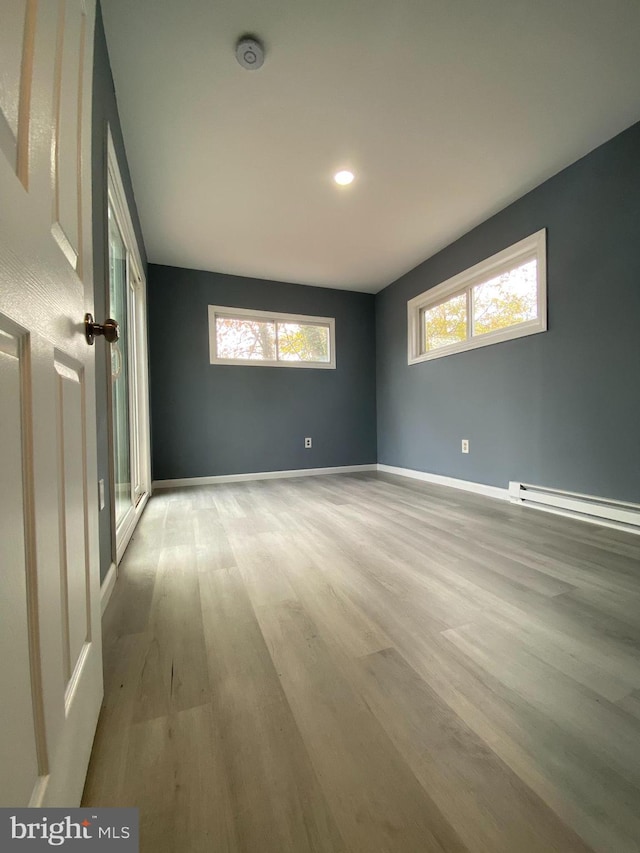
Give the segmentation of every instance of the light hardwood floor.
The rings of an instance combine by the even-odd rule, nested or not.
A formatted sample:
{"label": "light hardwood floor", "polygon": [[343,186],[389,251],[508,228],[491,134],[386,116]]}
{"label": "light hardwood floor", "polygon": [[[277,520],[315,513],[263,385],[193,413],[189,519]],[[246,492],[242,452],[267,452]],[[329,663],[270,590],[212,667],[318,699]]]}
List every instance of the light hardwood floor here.
{"label": "light hardwood floor", "polygon": [[105,620],[105,697],[82,804],[139,806],[143,853],[274,853],[315,851],[365,853],[587,853],[631,853],[640,850],[640,537],[448,489],[374,474],[252,482],[160,492],[150,502],[125,558]]}

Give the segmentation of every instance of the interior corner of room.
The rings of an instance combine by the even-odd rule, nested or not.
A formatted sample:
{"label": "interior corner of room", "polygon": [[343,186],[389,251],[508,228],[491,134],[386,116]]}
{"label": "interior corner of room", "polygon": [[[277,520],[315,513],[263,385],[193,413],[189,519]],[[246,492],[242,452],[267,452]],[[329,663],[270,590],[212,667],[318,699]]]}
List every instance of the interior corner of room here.
{"label": "interior corner of room", "polygon": [[[154,480],[166,483],[255,473],[375,463],[502,490],[514,481],[630,503],[639,502],[638,397],[630,392],[638,356],[636,265],[634,184],[640,128],[636,125],[545,182],[376,294],[349,292],[149,264],[149,321]],[[538,334],[420,364],[407,364],[407,302],[423,291],[542,228],[547,230],[548,330]],[[213,303],[336,317],[337,367],[335,373],[210,366],[207,307]],[[302,436],[314,435],[313,453],[304,450]],[[467,437],[471,452],[462,455],[459,444]]]}
{"label": "interior corner of room", "polygon": [[[513,481],[604,499],[639,503],[639,454],[634,425],[640,416],[638,396],[629,393],[628,367],[638,361],[636,263],[634,233],[638,213],[633,199],[639,130],[636,124],[540,184],[392,283],[372,294],[150,263],[147,268],[149,356],[153,478],[156,483],[215,482],[214,478],[374,464],[476,484],[506,493]],[[421,293],[542,229],[546,231],[548,331],[424,364],[406,364],[406,303]],[[209,364],[208,309],[210,305],[335,317],[338,361],[335,372],[223,368]],[[104,138],[104,123],[110,119],[141,252],[145,251],[127,169],[106,45],[100,18],[96,38],[96,71],[94,81],[94,138]],[[95,253],[100,250],[104,206],[98,193],[94,197]],[[470,453],[460,454],[461,439],[470,439]],[[103,522],[100,547],[107,548],[108,532]],[[94,168],[105,170],[98,146]],[[303,446],[304,436],[314,436],[311,452]],[[103,573],[112,561],[105,556],[101,562]]]}

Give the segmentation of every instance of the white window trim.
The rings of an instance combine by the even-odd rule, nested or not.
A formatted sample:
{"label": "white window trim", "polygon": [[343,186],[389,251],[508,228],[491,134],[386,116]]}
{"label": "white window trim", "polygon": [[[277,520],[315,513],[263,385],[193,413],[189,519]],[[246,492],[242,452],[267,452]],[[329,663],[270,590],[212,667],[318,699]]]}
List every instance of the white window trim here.
{"label": "white window trim", "polygon": [[[408,364],[414,364],[546,331],[547,327],[546,244],[546,228],[541,230],[485,260],[409,300],[407,304],[408,320]],[[537,277],[538,289],[537,318],[499,330],[472,337],[471,328],[470,294],[474,286],[535,257],[537,264]],[[426,308],[430,308],[457,295],[465,293],[467,297],[468,336],[466,340],[427,352],[423,351],[421,312]]]}
{"label": "white window trim", "polygon": [[[208,306],[209,318],[210,364],[233,365],[248,367],[275,367],[321,369],[336,369],[335,319],[331,318],[306,315],[288,314],[227,306],[215,306]],[[270,360],[231,359],[217,356],[216,317],[241,317],[246,319],[276,321],[327,327],[329,331],[329,353],[331,359],[327,362]]]}

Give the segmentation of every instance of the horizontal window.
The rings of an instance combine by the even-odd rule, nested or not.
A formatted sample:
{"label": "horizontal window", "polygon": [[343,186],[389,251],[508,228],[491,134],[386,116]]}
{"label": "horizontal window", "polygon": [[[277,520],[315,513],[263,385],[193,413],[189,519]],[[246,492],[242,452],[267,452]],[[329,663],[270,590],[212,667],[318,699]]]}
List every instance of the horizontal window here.
{"label": "horizontal window", "polygon": [[416,297],[408,302],[408,362],[411,364],[547,330],[546,291],[546,233],[544,229]]}
{"label": "horizontal window", "polygon": [[331,318],[284,314],[255,310],[209,305],[210,363],[217,364],[320,368],[335,368],[335,320]]}

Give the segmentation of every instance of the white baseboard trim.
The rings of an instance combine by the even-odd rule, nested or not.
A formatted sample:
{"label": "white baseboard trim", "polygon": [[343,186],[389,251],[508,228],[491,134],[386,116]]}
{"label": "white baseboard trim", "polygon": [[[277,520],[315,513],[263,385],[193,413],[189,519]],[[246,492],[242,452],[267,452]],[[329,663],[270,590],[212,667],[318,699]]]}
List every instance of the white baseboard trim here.
{"label": "white baseboard trim", "polygon": [[640,534],[640,505],[621,501],[516,482],[509,482],[509,492],[511,501],[527,507],[612,528]]}
{"label": "white baseboard trim", "polygon": [[359,473],[377,470],[378,466],[374,463],[371,464],[319,468],[299,469],[226,475],[218,475],[201,477],[164,480],[154,480],[151,488],[160,489],[195,486],[200,486],[249,481],[300,477],[332,474]]}
{"label": "white baseboard trim", "polygon": [[117,578],[117,568],[115,563],[111,563],[108,571],[101,585],[100,595],[101,603],[101,614],[103,615],[111,597]]}
{"label": "white baseboard trim", "polygon": [[509,493],[507,489],[445,476],[399,467],[378,463],[377,470],[382,473],[392,474],[474,493],[500,500],[509,500]]}

